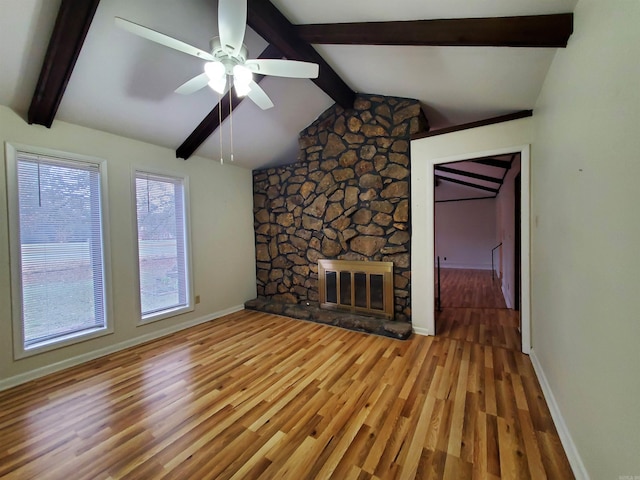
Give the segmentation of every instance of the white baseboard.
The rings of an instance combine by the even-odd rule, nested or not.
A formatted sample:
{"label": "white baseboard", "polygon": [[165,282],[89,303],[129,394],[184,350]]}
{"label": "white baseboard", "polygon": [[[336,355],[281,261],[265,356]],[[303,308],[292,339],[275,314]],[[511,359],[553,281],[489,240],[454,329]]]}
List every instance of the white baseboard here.
{"label": "white baseboard", "polygon": [[218,318],[244,309],[244,305],[233,306],[233,307],[177,324],[171,326],[164,329],[145,334],[98,350],[66,359],[65,360],[1,380],[0,381],[0,391],[13,387],[58,371],[75,366],[118,351],[153,340],[163,337],[168,335]]}
{"label": "white baseboard", "polygon": [[441,261],[440,266],[442,268],[461,269],[484,270],[491,270],[491,265],[483,264],[472,264],[454,263]]}
{"label": "white baseboard", "polygon": [[553,420],[569,462],[573,471],[576,480],[590,480],[589,475],[574,443],[554,396],[543,369],[532,348],[529,355],[531,360]]}
{"label": "white baseboard", "polygon": [[430,332],[429,331],[427,328],[413,326],[413,332],[419,335],[426,336],[432,336],[435,334]]}
{"label": "white baseboard", "polygon": [[513,308],[511,300],[504,288],[504,284],[503,286],[502,284],[501,289],[507,308],[511,309]]}

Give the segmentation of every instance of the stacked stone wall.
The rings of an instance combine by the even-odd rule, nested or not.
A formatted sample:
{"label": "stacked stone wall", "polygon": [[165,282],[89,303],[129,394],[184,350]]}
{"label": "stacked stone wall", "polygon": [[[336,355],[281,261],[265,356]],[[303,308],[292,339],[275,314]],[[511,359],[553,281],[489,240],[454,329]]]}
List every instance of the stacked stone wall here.
{"label": "stacked stone wall", "polygon": [[361,95],[357,97],[353,110],[344,111],[340,106],[331,107],[300,134],[300,161],[294,164],[254,172],[254,207],[258,293],[259,297],[289,303],[318,302],[317,259],[324,258],[352,260],[389,261],[394,263],[395,320],[410,321],[411,314],[410,295],[411,268],[410,251],[410,169],[409,138],[422,127],[420,104],[414,100],[389,97]]}

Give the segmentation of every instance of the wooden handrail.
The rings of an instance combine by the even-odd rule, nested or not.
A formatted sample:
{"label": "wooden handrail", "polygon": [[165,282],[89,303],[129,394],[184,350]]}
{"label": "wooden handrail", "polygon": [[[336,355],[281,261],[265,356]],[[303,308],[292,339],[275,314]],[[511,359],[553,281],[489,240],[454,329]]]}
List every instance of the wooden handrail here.
{"label": "wooden handrail", "polygon": [[491,255],[492,273],[492,281],[494,278],[494,271],[495,273],[494,266],[494,251],[498,248],[502,246],[502,242],[499,244],[491,250]]}

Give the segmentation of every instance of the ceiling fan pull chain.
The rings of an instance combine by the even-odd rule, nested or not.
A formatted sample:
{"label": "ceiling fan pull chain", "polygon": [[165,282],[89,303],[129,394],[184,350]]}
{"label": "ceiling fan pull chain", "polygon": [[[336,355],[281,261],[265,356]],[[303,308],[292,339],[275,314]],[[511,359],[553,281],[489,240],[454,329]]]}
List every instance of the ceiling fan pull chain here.
{"label": "ceiling fan pull chain", "polygon": [[233,154],[234,149],[233,148],[233,120],[232,116],[233,110],[233,105],[232,90],[230,85],[229,89],[229,93],[230,115],[229,114],[230,121],[230,142],[231,152],[230,157],[232,162],[234,161]]}
{"label": "ceiling fan pull chain", "polygon": [[[220,151],[220,162],[222,166],[223,164],[223,150],[222,133],[222,129],[223,128],[219,128]],[[222,95],[218,92],[218,103],[219,121],[218,125],[221,127],[222,123],[222,115],[220,106],[221,106]]]}

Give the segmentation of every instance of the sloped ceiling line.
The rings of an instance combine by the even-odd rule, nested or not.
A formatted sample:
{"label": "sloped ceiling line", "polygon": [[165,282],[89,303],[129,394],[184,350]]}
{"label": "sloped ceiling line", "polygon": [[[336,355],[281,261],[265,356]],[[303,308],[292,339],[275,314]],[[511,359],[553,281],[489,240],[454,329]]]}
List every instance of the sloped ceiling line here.
{"label": "sloped ceiling line", "polygon": [[42,125],[49,128],[52,124],[72,73],[100,0],[62,0],[36,87],[28,112],[28,123]]}
{"label": "sloped ceiling line", "polygon": [[561,14],[488,18],[472,18],[377,22],[358,22],[331,24],[317,24],[295,25],[295,31],[301,39],[311,44],[378,45],[441,46],[543,47],[565,47],[573,30],[573,13]]}

